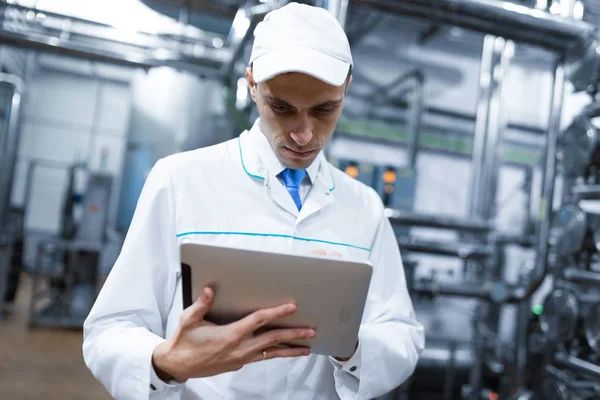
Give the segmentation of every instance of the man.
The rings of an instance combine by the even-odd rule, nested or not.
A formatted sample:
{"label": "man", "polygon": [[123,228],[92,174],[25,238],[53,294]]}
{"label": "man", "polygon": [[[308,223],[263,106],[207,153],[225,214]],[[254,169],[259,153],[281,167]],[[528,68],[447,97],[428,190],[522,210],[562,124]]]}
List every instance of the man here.
{"label": "man", "polygon": [[[391,391],[412,374],[424,342],[423,328],[416,320],[408,294],[397,242],[378,195],[371,189],[332,167],[321,153],[341,115],[345,95],[351,80],[352,57],[344,31],[334,18],[323,9],[292,3],[267,15],[255,30],[255,40],[247,76],[260,116],[250,131],[243,132],[239,138],[210,147],[168,157],[157,162],[147,180],[121,253],[84,326],[84,358],[91,371],[116,399],[370,399]],[[189,241],[250,249],[286,251],[297,254],[312,253],[371,261],[374,271],[355,353],[348,359],[310,354],[309,349],[276,346],[282,342],[315,336],[314,330],[288,329],[254,334],[263,325],[296,312],[292,304],[259,311],[235,323],[220,327],[202,320],[218,293],[208,289],[189,307],[183,311],[178,246]]]}

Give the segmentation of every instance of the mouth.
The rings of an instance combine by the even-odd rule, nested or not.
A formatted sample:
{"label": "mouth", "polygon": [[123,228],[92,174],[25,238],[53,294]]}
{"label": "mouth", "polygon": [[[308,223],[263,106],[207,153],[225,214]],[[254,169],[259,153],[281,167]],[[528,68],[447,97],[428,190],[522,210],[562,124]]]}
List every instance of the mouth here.
{"label": "mouth", "polygon": [[316,150],[311,150],[302,152],[300,151],[296,151],[284,146],[283,148],[286,153],[291,156],[297,158],[308,158],[315,153]]}

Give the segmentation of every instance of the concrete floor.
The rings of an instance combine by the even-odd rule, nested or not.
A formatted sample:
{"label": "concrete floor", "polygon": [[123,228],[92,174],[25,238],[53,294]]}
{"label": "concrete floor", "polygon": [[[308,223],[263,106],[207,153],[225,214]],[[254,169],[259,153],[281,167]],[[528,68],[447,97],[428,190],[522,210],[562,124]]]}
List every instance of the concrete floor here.
{"label": "concrete floor", "polygon": [[27,324],[31,285],[31,281],[27,276],[23,276],[13,311],[6,319],[0,321],[0,399],[31,400],[106,400],[112,398],[97,381],[85,366],[82,356],[82,330],[74,330],[38,328],[34,330],[28,330]]}

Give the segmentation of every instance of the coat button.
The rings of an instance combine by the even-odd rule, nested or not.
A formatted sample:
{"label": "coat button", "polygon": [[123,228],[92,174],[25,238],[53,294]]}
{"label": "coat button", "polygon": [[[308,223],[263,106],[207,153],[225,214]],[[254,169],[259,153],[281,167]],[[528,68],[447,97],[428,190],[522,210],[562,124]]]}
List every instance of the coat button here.
{"label": "coat button", "polygon": [[357,368],[356,366],[352,366],[349,370],[352,372],[355,372]]}
{"label": "coat button", "polygon": [[271,189],[271,185],[269,184],[267,184],[266,187],[269,191]]}

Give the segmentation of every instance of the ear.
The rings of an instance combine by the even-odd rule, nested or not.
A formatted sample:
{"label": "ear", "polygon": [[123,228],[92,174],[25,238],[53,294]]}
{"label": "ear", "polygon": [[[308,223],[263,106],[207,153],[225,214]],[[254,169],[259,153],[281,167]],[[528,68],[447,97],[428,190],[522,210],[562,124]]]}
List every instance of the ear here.
{"label": "ear", "polygon": [[347,80],[345,91],[345,95],[347,94],[348,90],[349,87],[351,83],[353,78],[352,79],[352,75],[350,75]]}
{"label": "ear", "polygon": [[256,82],[254,81],[253,72],[251,67],[247,67],[246,70],[246,75],[249,87],[250,93],[252,98],[255,103],[257,102],[256,95]]}

